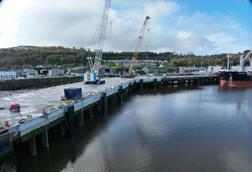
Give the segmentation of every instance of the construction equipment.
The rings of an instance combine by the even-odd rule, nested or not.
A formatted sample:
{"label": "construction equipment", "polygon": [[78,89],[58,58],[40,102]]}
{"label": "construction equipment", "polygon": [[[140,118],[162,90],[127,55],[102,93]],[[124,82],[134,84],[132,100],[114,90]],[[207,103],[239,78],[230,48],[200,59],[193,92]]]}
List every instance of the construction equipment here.
{"label": "construction equipment", "polygon": [[146,31],[150,29],[147,29],[149,21],[151,18],[148,16],[146,16],[143,24],[140,30],[139,37],[138,37],[134,53],[132,57],[132,59],[130,63],[129,70],[128,74],[121,76],[124,78],[133,78],[134,76],[133,68],[136,63],[139,53],[139,51],[141,48],[144,38]]}
{"label": "construction equipment", "polygon": [[64,90],[65,97],[67,100],[72,99],[81,99],[82,97],[82,89],[80,88],[67,88],[65,89]]}
{"label": "construction equipment", "polygon": [[241,55],[240,58],[240,63],[241,71],[244,72],[245,70],[245,63],[248,59],[250,63],[250,69],[252,69],[252,55],[251,57],[252,53],[252,50],[250,50],[245,57],[244,59],[244,55]]}
{"label": "construction equipment", "polygon": [[89,84],[104,84],[105,82],[105,81],[100,79],[99,74],[100,69],[102,60],[102,57],[104,44],[106,33],[108,22],[108,17],[111,6],[111,0],[105,0],[105,3],[102,15],[100,20],[94,37],[94,41],[93,44],[96,49],[95,50],[94,49],[95,53],[94,61],[92,57],[89,57],[87,58],[90,71],[84,73],[84,83]]}
{"label": "construction equipment", "polygon": [[10,105],[9,110],[12,112],[16,113],[20,112],[21,107],[20,104],[16,103],[14,103]]}

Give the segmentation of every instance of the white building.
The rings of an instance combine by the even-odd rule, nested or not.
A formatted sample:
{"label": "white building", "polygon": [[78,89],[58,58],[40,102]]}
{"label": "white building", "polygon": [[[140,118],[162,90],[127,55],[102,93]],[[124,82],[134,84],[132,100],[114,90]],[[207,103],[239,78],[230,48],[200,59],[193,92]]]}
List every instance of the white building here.
{"label": "white building", "polygon": [[64,76],[64,72],[65,72],[63,69],[55,68],[51,69],[50,69],[48,73],[48,76],[52,77],[63,76]]}
{"label": "white building", "polygon": [[24,71],[26,75],[26,78],[33,78],[38,77],[38,71],[37,70],[29,69],[25,69]]}
{"label": "white building", "polygon": [[0,80],[7,80],[16,79],[17,77],[17,73],[14,71],[0,71]]}
{"label": "white building", "polygon": [[196,74],[201,73],[206,73],[207,71],[208,70],[204,67],[180,67],[179,69],[181,74],[188,73],[193,74],[196,73],[194,74],[198,73]]}

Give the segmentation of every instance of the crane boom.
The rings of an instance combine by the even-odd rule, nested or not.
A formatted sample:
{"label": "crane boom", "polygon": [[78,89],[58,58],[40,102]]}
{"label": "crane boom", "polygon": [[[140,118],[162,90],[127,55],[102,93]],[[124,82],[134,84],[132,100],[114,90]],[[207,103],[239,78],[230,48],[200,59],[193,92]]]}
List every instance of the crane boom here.
{"label": "crane boom", "polygon": [[90,70],[90,72],[86,72],[84,75],[84,83],[93,83],[97,84],[100,80],[100,78],[98,77],[101,65],[102,60],[102,56],[106,34],[107,27],[108,23],[108,19],[109,13],[111,6],[111,0],[105,0],[104,8],[102,14],[101,18],[98,24],[94,38],[93,46],[97,49],[94,49],[95,53],[95,55],[94,60],[91,56],[87,58]]}
{"label": "crane boom", "polygon": [[108,22],[108,17],[111,6],[111,0],[106,0],[105,3],[104,8],[101,19],[99,23],[98,29],[98,33],[97,37],[95,41],[95,45],[97,49],[95,49],[95,59],[93,67],[93,71],[96,71],[98,75],[99,74],[99,70],[101,66],[102,56],[106,34]]}
{"label": "crane boom", "polygon": [[250,64],[250,68],[252,68],[252,60],[251,53],[252,55],[252,50],[251,49],[245,57],[244,59],[242,54],[240,58],[240,62],[241,70],[243,73],[245,69],[245,61],[248,60],[249,60]]}
{"label": "crane boom", "polygon": [[143,24],[140,30],[139,36],[137,41],[134,53],[132,57],[132,59],[130,63],[129,72],[131,75],[133,71],[133,67],[135,64],[139,54],[139,51],[142,45],[144,39],[145,33],[147,29],[150,18],[149,16],[146,16]]}

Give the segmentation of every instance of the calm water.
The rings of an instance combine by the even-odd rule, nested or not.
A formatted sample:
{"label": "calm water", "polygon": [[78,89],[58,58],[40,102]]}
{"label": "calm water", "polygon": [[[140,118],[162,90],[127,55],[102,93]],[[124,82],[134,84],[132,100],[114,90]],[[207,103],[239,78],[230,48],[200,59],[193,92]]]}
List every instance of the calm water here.
{"label": "calm water", "polygon": [[38,158],[27,158],[26,156],[19,158],[18,171],[27,172],[55,172],[59,171],[66,172],[157,172],[252,172],[252,89],[232,90],[221,90],[216,85],[195,90],[185,90],[175,91],[165,94],[137,96],[132,98],[123,106],[115,111],[107,121],[99,121],[91,123],[96,127],[85,126],[86,128],[79,130],[79,134],[71,139],[59,137],[52,142],[50,153],[41,150]]}

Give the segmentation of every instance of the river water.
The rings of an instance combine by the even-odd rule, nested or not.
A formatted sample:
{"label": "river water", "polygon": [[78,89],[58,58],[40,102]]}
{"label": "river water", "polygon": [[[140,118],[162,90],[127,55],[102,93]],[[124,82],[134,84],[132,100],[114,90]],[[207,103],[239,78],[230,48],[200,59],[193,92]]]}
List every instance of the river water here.
{"label": "river water", "polygon": [[150,94],[134,96],[123,105],[110,113],[110,118],[105,121],[94,121],[83,129],[78,129],[78,134],[71,139],[60,137],[54,140],[50,145],[50,151],[40,151],[38,158],[33,158],[26,156],[22,156],[18,158],[17,171],[26,172],[155,172],[240,172],[252,172],[252,89],[236,89],[222,90],[217,86],[208,86],[197,89],[189,90],[176,90],[170,91],[164,94]]}

